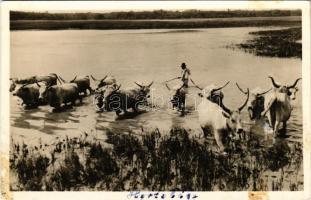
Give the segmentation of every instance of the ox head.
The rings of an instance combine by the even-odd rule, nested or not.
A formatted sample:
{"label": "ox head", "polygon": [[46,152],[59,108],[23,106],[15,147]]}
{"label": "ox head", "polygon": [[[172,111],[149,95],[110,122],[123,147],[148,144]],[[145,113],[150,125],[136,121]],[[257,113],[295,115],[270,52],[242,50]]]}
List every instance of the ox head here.
{"label": "ox head", "polygon": [[114,77],[110,76],[108,78],[107,74],[104,78],[100,79],[98,79],[94,78],[91,74],[91,77],[95,83],[96,87],[96,91],[97,90],[100,88],[110,85],[116,84],[116,81]]}
{"label": "ox head", "polygon": [[199,96],[203,97],[204,96],[209,100],[214,103],[221,104],[224,96],[222,91],[220,90],[227,86],[230,82],[229,80],[227,83],[220,87],[217,86],[213,84],[208,86],[203,89],[202,88],[202,93],[199,93]]}
{"label": "ox head", "polygon": [[[249,117],[251,120],[258,119],[261,117],[261,112],[264,111],[264,102],[265,98],[264,95],[270,91],[272,90],[270,89],[263,92],[262,91],[262,90],[258,88],[252,90],[249,95],[249,99],[247,104],[247,108],[249,116]],[[243,90],[236,82],[236,85],[241,92],[246,95],[247,93],[247,91]]]}
{"label": "ox head", "polygon": [[17,96],[21,98],[25,96],[29,93],[29,88],[25,86],[29,85],[28,84],[25,84],[21,85],[15,85],[14,90],[11,92],[13,92],[13,96]]}
{"label": "ox head", "polygon": [[150,94],[150,87],[152,86],[153,82],[153,81],[148,85],[143,85],[136,82],[134,82],[139,88],[139,92],[138,96],[145,97],[149,98],[150,97],[149,92]]}
{"label": "ox head", "polygon": [[16,79],[10,78],[10,87],[9,91],[12,92],[16,89]]}
{"label": "ox head", "polygon": [[242,105],[237,109],[236,110],[232,110],[228,108],[224,105],[223,106],[223,111],[224,109],[223,116],[227,118],[227,125],[230,130],[236,135],[242,133],[244,130],[242,126],[241,113],[241,112],[246,105],[248,101],[249,97],[249,90],[247,87],[247,95],[246,99]]}
{"label": "ox head", "polygon": [[43,81],[41,82],[36,82],[36,84],[39,88],[39,101],[44,102],[45,102],[45,101],[47,98],[47,90],[50,86],[47,82]]}
{"label": "ox head", "polygon": [[247,104],[249,97],[249,90],[247,87],[247,97],[243,104],[237,109],[236,110],[232,110],[223,105],[223,110],[224,110],[223,114],[227,119],[227,125],[229,129],[231,129],[234,134],[239,134],[243,132],[244,130],[242,126],[241,117],[241,112],[243,109]]}
{"label": "ox head", "polygon": [[269,77],[271,80],[274,87],[277,92],[286,94],[291,100],[295,100],[296,98],[296,94],[298,90],[298,86],[297,88],[296,86],[299,80],[301,80],[301,78],[296,79],[296,81],[291,85],[282,85],[278,84],[275,82],[273,77],[269,76]]}

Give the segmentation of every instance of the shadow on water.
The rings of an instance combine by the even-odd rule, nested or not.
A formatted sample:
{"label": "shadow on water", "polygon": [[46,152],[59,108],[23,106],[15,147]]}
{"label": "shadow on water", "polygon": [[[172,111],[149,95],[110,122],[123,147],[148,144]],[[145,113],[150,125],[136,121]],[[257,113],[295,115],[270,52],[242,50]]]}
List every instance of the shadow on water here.
{"label": "shadow on water", "polygon": [[42,117],[35,115],[40,112],[41,112],[41,109],[39,108],[33,108],[29,109],[21,108],[21,111],[16,113],[16,115],[10,117],[13,119],[13,123],[11,125],[15,127],[31,129],[35,129],[36,130],[40,129],[40,126],[37,126],[26,120],[35,120],[35,121],[44,119]]}

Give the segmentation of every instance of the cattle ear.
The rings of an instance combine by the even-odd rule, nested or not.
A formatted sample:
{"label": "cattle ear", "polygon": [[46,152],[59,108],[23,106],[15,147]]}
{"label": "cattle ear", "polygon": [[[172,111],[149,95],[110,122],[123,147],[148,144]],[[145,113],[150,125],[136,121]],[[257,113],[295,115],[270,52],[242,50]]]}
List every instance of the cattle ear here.
{"label": "cattle ear", "polygon": [[202,93],[198,93],[199,98],[200,97],[203,97],[203,94]]}
{"label": "cattle ear", "polygon": [[229,118],[231,116],[229,114],[223,111],[222,114],[225,118]]}

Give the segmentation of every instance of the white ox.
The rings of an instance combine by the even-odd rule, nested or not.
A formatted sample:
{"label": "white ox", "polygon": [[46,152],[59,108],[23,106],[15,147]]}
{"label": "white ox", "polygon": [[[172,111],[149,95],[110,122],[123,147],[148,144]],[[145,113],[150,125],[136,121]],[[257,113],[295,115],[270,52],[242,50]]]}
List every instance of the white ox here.
{"label": "white ox", "polygon": [[265,116],[269,110],[270,116],[268,116],[270,125],[273,129],[273,135],[276,136],[281,122],[283,122],[283,130],[285,133],[286,129],[287,122],[291,115],[292,109],[291,101],[296,99],[296,92],[299,90],[296,86],[298,82],[301,78],[296,79],[296,80],[293,85],[288,86],[284,85],[280,85],[275,82],[273,78],[274,77],[268,76],[271,80],[274,87],[274,88],[270,93],[266,94],[265,99],[265,109],[262,114],[262,116]]}
{"label": "white ox", "polygon": [[202,97],[202,101],[199,105],[197,111],[198,109],[199,122],[201,127],[204,132],[209,131],[212,133],[215,138],[217,144],[221,151],[224,151],[225,149],[223,142],[223,138],[224,140],[231,132],[235,135],[243,132],[244,131],[242,126],[240,114],[241,110],[245,107],[249,97],[249,91],[247,94],[247,98],[245,102],[236,110],[231,110],[223,105],[224,109],[217,104],[207,99],[216,89],[210,89],[209,91],[205,91],[205,94],[199,93],[199,96]]}

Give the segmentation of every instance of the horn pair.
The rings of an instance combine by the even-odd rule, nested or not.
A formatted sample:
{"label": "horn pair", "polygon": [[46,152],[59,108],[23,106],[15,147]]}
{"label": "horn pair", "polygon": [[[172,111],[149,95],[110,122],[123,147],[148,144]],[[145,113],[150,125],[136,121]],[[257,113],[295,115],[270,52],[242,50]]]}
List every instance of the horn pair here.
{"label": "horn pair", "polygon": [[[244,94],[247,94],[247,91],[244,91],[238,84],[237,82],[236,85],[240,91]],[[272,90],[272,88],[268,89],[268,90],[258,94],[256,95],[260,96],[265,94]]]}
{"label": "horn pair", "polygon": [[[238,110],[240,113],[247,104],[249,97],[249,88],[246,89],[248,90],[244,93],[244,92],[242,89],[241,92],[242,90],[245,95],[246,93],[247,97],[245,101],[238,109]],[[228,113],[230,114],[233,112],[223,104],[223,110]]]}
{"label": "horn pair", "polygon": [[[94,81],[98,81],[98,79],[96,79],[92,74],[91,77]],[[107,75],[102,79],[101,78],[100,82],[104,81],[108,76]]]}

